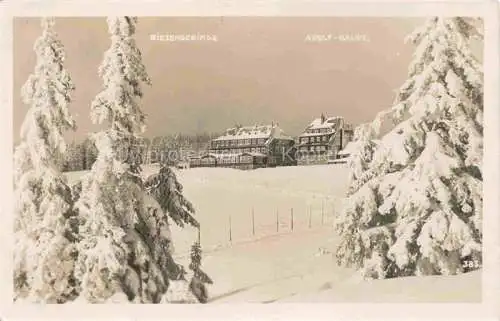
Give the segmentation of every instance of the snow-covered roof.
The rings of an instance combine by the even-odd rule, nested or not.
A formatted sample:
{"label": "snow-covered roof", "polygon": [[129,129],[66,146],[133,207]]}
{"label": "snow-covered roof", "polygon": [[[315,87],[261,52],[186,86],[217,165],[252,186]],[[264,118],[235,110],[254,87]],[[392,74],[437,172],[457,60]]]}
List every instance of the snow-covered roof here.
{"label": "snow-covered roof", "polygon": [[282,129],[276,124],[270,125],[264,125],[244,126],[231,128],[227,129],[225,134],[213,140],[218,141],[240,139],[267,139],[272,138],[283,139],[287,139],[294,140],[290,136],[286,135]]}
{"label": "snow-covered roof", "polygon": [[340,151],[336,154],[341,156],[344,155],[350,155],[351,153],[351,151],[341,150],[343,151]]}
{"label": "snow-covered roof", "polygon": [[321,117],[313,120],[307,128],[308,129],[315,129],[330,128],[334,128],[338,127],[338,126],[343,119],[342,117],[327,117],[321,118]]}
{"label": "snow-covered roof", "polygon": [[350,141],[343,149],[336,154],[341,155],[349,155],[353,150],[355,146],[354,142]]}
{"label": "snow-covered roof", "polygon": [[309,136],[313,136],[325,134],[326,132],[320,133],[314,133],[310,131],[317,130],[325,129],[329,130],[326,133],[332,133],[336,131],[340,126],[344,124],[344,120],[343,117],[330,117],[322,116],[322,117],[314,119],[305,129],[303,133],[299,137]]}
{"label": "snow-covered roof", "polygon": [[277,139],[290,140],[294,140],[294,138],[290,136],[285,134],[283,130],[279,127],[276,126],[274,127],[273,138]]}

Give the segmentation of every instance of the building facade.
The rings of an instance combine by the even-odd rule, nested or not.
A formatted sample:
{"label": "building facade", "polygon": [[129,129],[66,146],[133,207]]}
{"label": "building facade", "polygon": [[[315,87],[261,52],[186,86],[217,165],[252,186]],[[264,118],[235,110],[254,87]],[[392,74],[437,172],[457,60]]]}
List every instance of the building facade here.
{"label": "building facade", "polygon": [[321,117],[313,120],[305,129],[302,134],[297,137],[296,142],[297,151],[296,154],[297,163],[300,165],[317,164],[326,164],[337,158],[337,153],[345,147],[353,138],[354,133],[353,126],[345,122],[344,117],[327,117],[321,114]]}
{"label": "building facade", "polygon": [[[227,167],[243,169],[250,169],[264,167],[287,166],[296,164],[294,157],[295,151],[293,138],[284,134],[283,130],[276,123],[270,125],[256,126],[238,126],[228,129],[225,134],[212,140],[207,155],[203,156],[198,159],[194,158],[191,159],[191,167],[203,166],[206,167]],[[206,163],[202,163],[204,158],[207,158]]]}

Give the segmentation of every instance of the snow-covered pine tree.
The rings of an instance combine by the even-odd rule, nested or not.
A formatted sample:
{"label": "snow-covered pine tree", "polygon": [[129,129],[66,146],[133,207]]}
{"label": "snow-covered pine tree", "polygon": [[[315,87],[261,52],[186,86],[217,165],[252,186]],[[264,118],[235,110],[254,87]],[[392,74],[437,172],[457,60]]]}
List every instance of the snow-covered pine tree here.
{"label": "snow-covered pine tree", "polygon": [[[183,227],[187,224],[199,229],[200,225],[193,216],[195,212],[193,205],[186,199],[182,192],[183,188],[176,176],[174,171],[168,166],[168,162],[166,161],[161,164],[160,169],[158,173],[149,177],[145,182],[148,193],[157,203],[157,206],[150,207],[150,211],[160,212],[163,214],[163,221],[168,222],[167,216],[173,220],[178,226]],[[195,297],[199,303],[207,303],[208,296],[205,284],[212,284],[212,280],[208,276],[201,268],[201,249],[199,241],[193,244],[191,251],[191,262],[189,267],[192,273],[188,276],[189,280],[185,280],[188,273],[178,266],[171,257],[172,251],[157,251],[156,257],[161,260],[160,264],[169,268],[170,279],[176,282],[183,290],[184,295],[177,294],[169,295],[165,298],[165,301],[183,302],[191,302]],[[168,239],[164,242],[168,244]]]}
{"label": "snow-covered pine tree", "polygon": [[151,176],[145,181],[145,185],[149,194],[158,202],[164,212],[178,225],[182,227],[186,224],[199,228],[199,224],[193,215],[195,211],[193,205],[182,195],[183,187],[178,180],[173,170],[168,166],[167,162],[162,162],[159,171],[157,174]]}
{"label": "snow-covered pine tree", "polygon": [[76,285],[73,273],[75,260],[75,226],[71,221],[75,219],[72,205],[71,192],[59,167],[66,148],[63,133],[67,130],[74,129],[75,125],[68,108],[71,101],[71,93],[74,88],[70,75],[64,67],[65,51],[54,29],[54,18],[42,18],[42,34],[35,42],[36,63],[34,73],[30,75],[22,90],[24,103],[30,106],[21,129],[21,142],[15,150],[15,168],[14,172],[15,194],[15,226],[14,281],[16,298],[45,303],[62,303],[72,299],[75,294]]}
{"label": "snow-covered pine tree", "polygon": [[133,153],[145,126],[145,116],[140,107],[139,101],[142,96],[141,84],[151,84],[142,61],[141,54],[133,39],[137,21],[136,17],[108,17],[107,21],[111,38],[111,47],[105,54],[99,73],[104,83],[104,88],[97,96],[91,105],[91,115],[96,123],[108,122],[109,128],[94,136],[98,156],[89,174],[83,178],[80,195],[77,205],[82,222],[80,229],[83,240],[79,243],[79,258],[76,271],[81,284],[81,300],[93,302],[119,302],[158,303],[169,286],[164,267],[158,264],[154,256],[155,246],[162,246],[163,242],[157,242],[159,232],[168,233],[159,239],[169,239],[168,230],[163,221],[148,212],[145,203],[145,192],[141,176],[139,158]]}
{"label": "snow-covered pine tree", "polygon": [[[401,122],[409,117],[409,111],[410,104],[408,100],[415,83],[415,79],[419,76],[418,71],[414,68],[410,68],[408,78],[399,90],[393,103],[393,107],[378,113],[372,122],[359,125],[356,129],[353,141],[353,150],[349,158],[348,165],[350,169],[347,197],[345,200],[344,212],[338,216],[337,223],[337,229],[340,235],[342,235],[341,242],[337,250],[337,257],[338,263],[350,266],[361,267],[364,259],[361,251],[363,247],[359,232],[359,210],[354,211],[351,206],[352,202],[351,196],[355,197],[360,188],[362,187],[375,176],[381,174],[384,170],[385,163],[379,163],[377,168],[370,167],[381,138]],[[373,202],[373,195],[368,194],[363,202]],[[415,61],[414,64],[420,64],[425,63],[422,61]]]}
{"label": "snow-covered pine tree", "polygon": [[201,303],[206,303],[208,300],[208,292],[205,284],[213,284],[213,280],[201,269],[202,251],[199,241],[194,243],[191,249],[191,261],[189,267],[193,272],[193,276],[190,282],[190,289],[191,291],[199,301]]}
{"label": "snow-covered pine tree", "polygon": [[[417,47],[409,72],[410,77],[403,87],[397,104],[385,116],[397,111],[393,128],[383,136],[366,169],[353,182],[356,186],[351,190],[337,224],[337,229],[341,237],[341,243],[337,251],[338,264],[352,265],[361,269],[365,276],[383,278],[407,275],[434,274],[454,274],[463,272],[462,262],[466,259],[481,263],[482,218],[482,187],[483,77],[481,65],[471,51],[469,45],[471,37],[483,35],[477,28],[477,20],[464,18],[432,18],[422,27],[416,30],[409,38]],[[377,132],[380,123],[378,119],[368,126]]]}
{"label": "snow-covered pine tree", "polygon": [[364,173],[368,170],[370,164],[377,146],[376,137],[375,133],[370,124],[361,124],[355,129],[352,152],[348,160],[348,167],[351,169],[349,173],[349,184],[348,195],[356,192],[360,185],[362,185]]}

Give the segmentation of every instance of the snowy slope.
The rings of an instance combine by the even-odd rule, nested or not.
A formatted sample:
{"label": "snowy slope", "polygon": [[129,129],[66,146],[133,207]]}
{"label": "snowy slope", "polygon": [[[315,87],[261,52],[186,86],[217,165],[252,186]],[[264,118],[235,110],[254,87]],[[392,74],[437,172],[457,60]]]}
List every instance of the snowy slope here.
{"label": "snowy slope", "polygon": [[[293,208],[294,232],[309,229],[309,216],[313,227],[320,227],[322,221],[325,225],[332,226],[335,209],[345,190],[346,184],[346,170],[345,165],[267,168],[248,171],[224,168],[197,168],[175,171],[184,189],[183,194],[194,204],[197,218],[201,225],[201,242],[204,250],[230,245],[229,238],[229,216],[231,216],[231,225],[232,243],[244,242],[272,234],[276,234],[276,215],[279,221],[278,234],[291,230],[291,212]],[[178,254],[186,253],[196,237],[196,230],[188,227],[181,230],[172,225],[172,232]],[[159,170],[156,165],[143,167],[143,175],[147,176]],[[84,172],[67,173],[70,182],[74,183]],[[252,228],[252,209],[254,214],[255,237]]]}
{"label": "snowy slope", "polygon": [[286,234],[262,239],[256,242],[241,244],[204,255],[204,268],[216,281],[209,289],[212,303],[238,303],[335,302],[339,303],[358,302],[374,303],[379,302],[407,303],[428,302],[481,302],[481,271],[455,276],[412,277],[382,280],[363,280],[352,270],[337,266],[332,253],[337,241],[328,228],[307,232]]}
{"label": "snowy slope", "polygon": [[466,302],[470,303],[481,302],[481,271],[472,272],[460,275],[446,277],[442,276],[410,277],[394,279],[376,280],[358,282],[348,281],[335,283],[331,282],[324,285],[327,289],[313,293],[306,293],[289,297],[278,302],[315,302],[319,303],[330,302],[348,303],[349,302],[383,303],[431,303],[452,302],[457,303]]}
{"label": "snowy slope", "polygon": [[[406,278],[388,280],[362,281],[353,270],[337,266],[333,254],[338,241],[331,225],[335,206],[345,193],[347,173],[345,165],[326,166],[288,167],[247,171],[218,168],[200,168],[177,171],[178,179],[184,186],[184,194],[195,205],[202,228],[203,268],[215,282],[208,288],[212,303],[241,302],[414,302],[479,301],[481,297],[481,272],[475,272],[460,276],[444,277]],[[193,229],[182,230],[172,225],[172,231],[177,257],[187,262],[186,252],[197,234]],[[232,216],[233,230],[233,244],[229,244],[227,232],[227,217],[230,212]],[[289,207],[294,207],[298,222],[291,233],[289,221]],[[251,209],[253,205],[257,223],[261,222],[257,229],[255,238],[251,234]],[[306,206],[313,205],[313,228],[308,228]],[[324,199],[328,219],[321,225],[321,203]],[[275,233],[275,209],[280,209],[280,231]],[[146,175],[156,170],[155,166],[143,168]],[[73,181],[83,173],[67,173]]]}

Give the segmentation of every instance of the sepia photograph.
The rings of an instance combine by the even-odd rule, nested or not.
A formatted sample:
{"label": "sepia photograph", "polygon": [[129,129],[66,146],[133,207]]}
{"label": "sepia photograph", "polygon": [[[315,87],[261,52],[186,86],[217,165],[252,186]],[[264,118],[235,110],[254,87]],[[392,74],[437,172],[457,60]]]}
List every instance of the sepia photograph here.
{"label": "sepia photograph", "polygon": [[474,16],[433,16],[431,12],[422,17],[273,16],[40,16],[13,18],[13,221],[13,303],[63,304],[70,303],[202,304],[237,303],[478,303],[482,302],[483,249],[484,18]]}

